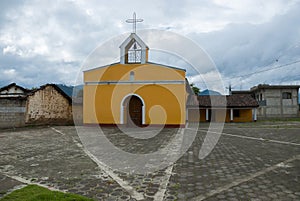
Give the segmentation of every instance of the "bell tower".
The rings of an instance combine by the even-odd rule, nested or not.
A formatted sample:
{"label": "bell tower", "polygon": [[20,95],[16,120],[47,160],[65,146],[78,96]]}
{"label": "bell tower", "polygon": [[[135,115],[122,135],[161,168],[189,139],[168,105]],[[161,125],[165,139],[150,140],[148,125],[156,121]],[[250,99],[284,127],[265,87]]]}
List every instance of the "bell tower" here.
{"label": "bell tower", "polygon": [[148,51],[149,49],[147,45],[143,42],[141,38],[137,36],[136,31],[136,24],[137,22],[141,22],[144,20],[140,19],[136,19],[136,14],[134,13],[132,19],[129,19],[125,21],[128,23],[132,23],[133,25],[133,30],[129,37],[120,45],[120,63],[123,64],[142,64],[147,63],[148,59]]}

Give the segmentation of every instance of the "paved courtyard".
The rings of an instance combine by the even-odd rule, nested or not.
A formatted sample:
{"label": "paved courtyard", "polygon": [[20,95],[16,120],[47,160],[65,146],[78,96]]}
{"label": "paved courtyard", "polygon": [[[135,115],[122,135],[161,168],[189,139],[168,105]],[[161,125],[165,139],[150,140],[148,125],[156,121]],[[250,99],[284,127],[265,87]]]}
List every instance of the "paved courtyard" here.
{"label": "paved courtyard", "polygon": [[[210,154],[203,159],[199,159],[199,151],[206,137],[209,124],[201,124],[191,147],[173,164],[160,170],[143,174],[128,173],[113,169],[92,156],[82,145],[75,128],[70,126],[36,127],[0,131],[0,198],[11,191],[31,183],[41,185],[51,189],[80,194],[99,200],[254,200],[300,200],[300,122],[258,122],[246,124],[226,124],[221,135],[217,132],[209,132],[213,136],[220,137],[216,145]],[[105,127],[103,131],[107,139],[119,149],[129,153],[147,154],[152,153],[166,146],[175,136],[179,131],[188,133],[190,129],[165,128],[158,134],[147,139],[129,137],[117,128]],[[155,133],[155,129],[149,129],[144,133],[131,132],[135,135],[143,135]],[[80,127],[79,129],[93,133],[94,127]],[[183,139],[177,143],[184,143]]]}

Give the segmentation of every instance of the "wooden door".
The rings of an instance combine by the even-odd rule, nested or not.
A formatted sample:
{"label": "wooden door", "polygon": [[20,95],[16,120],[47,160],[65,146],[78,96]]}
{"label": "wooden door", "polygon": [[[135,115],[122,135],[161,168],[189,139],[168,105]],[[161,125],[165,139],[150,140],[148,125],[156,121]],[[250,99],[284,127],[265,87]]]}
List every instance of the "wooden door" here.
{"label": "wooden door", "polygon": [[128,108],[129,113],[128,117],[129,117],[127,120],[127,124],[132,125],[141,126],[142,124],[142,101],[136,96],[131,96],[129,101]]}

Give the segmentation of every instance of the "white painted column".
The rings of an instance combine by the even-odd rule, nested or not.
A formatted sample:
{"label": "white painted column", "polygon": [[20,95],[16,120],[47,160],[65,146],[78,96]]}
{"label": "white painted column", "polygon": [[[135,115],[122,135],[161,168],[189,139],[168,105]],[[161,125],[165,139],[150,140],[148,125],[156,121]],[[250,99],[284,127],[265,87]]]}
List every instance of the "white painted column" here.
{"label": "white painted column", "polygon": [[209,111],[210,110],[206,109],[206,121],[209,121]]}
{"label": "white painted column", "polygon": [[120,124],[124,124],[124,109],[123,105],[121,105],[120,112]]}
{"label": "white painted column", "polygon": [[230,121],[233,121],[233,109],[230,109]]}
{"label": "white painted column", "polygon": [[254,108],[254,121],[257,121],[257,108]]}
{"label": "white painted column", "polygon": [[[145,114],[146,108],[145,110],[145,105],[143,105],[142,108],[142,124],[145,124]],[[144,104],[144,103],[143,102],[143,104]]]}
{"label": "white painted column", "polygon": [[187,107],[186,112],[186,122],[188,122],[188,111],[189,109]]}

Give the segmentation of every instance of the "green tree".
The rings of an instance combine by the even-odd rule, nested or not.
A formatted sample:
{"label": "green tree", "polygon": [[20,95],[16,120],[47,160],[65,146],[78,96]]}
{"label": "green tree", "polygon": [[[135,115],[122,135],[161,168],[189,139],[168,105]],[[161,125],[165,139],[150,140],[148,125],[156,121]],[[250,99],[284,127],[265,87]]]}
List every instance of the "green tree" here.
{"label": "green tree", "polygon": [[192,89],[195,94],[195,95],[199,95],[200,91],[201,90],[197,87],[196,87],[194,83],[191,83],[190,85]]}

